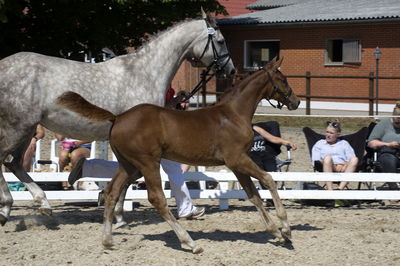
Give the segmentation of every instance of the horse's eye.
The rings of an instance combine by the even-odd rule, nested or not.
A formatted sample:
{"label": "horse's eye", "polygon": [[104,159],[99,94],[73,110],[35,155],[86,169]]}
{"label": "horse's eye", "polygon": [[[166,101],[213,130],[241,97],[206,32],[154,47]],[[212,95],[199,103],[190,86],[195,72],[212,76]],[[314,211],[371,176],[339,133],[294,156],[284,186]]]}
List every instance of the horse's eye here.
{"label": "horse's eye", "polygon": [[221,45],[225,43],[225,41],[226,40],[222,39],[217,41],[219,45],[220,44]]}

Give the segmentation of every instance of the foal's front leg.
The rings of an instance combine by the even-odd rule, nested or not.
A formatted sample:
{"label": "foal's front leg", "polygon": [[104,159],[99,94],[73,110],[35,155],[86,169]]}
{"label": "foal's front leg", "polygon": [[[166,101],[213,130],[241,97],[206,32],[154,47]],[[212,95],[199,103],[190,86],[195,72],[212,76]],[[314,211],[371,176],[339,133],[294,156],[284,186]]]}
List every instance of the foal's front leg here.
{"label": "foal's front leg", "polygon": [[[291,233],[289,223],[288,223],[286,211],[277,192],[277,189],[271,175],[261,170],[246,154],[239,157],[241,158],[233,165],[229,166],[235,174],[248,196],[250,201],[256,206],[267,226],[267,229],[278,238],[280,242],[284,243],[285,242],[290,243]],[[251,176],[257,179],[269,189],[277,211],[277,216],[280,220],[282,225],[282,232],[279,231],[266,210],[263,205],[263,203],[258,192],[250,178]]]}
{"label": "foal's front leg", "polygon": [[176,234],[182,245],[186,245],[191,248],[193,253],[196,254],[203,252],[203,248],[199,247],[182,226],[178,222],[174,216],[173,216],[168,207],[166,198],[165,198],[161,183],[161,178],[159,170],[159,166],[155,165],[149,165],[141,169],[144,176],[147,189],[148,193],[148,199],[151,204],[159,211],[161,215],[172,228]]}

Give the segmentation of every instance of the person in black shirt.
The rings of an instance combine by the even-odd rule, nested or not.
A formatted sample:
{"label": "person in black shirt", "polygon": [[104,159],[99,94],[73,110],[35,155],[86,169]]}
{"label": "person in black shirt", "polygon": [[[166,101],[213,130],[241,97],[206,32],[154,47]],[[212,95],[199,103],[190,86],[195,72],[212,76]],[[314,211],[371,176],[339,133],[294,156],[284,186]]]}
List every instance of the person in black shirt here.
{"label": "person in black shirt", "polygon": [[290,145],[293,151],[297,149],[297,145],[294,143],[281,138],[279,123],[275,121],[269,121],[267,122],[262,122],[253,124],[253,130],[254,136],[253,141],[253,145],[249,154],[252,160],[261,168],[266,171],[271,172],[277,171],[276,158],[281,152],[280,147],[282,145]]}

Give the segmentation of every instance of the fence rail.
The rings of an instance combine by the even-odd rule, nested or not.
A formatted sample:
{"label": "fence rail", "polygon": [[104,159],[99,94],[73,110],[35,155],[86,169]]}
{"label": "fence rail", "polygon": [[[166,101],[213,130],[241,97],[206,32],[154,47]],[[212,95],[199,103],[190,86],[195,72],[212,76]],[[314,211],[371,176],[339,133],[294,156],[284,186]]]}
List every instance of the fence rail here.
{"label": "fence rail", "polygon": [[[189,172],[184,174],[186,181],[200,181],[200,189],[190,190],[191,198],[198,199],[220,199],[220,209],[229,209],[229,199],[243,199],[248,198],[242,189],[229,188],[228,182],[237,180],[232,172],[206,172]],[[362,200],[400,200],[400,191],[384,190],[377,190],[377,188],[364,190],[353,189],[341,191],[281,189],[277,191],[282,199],[339,199]],[[339,181],[362,182],[400,182],[400,174],[394,173],[329,173],[307,172],[274,172],[270,174],[276,182],[286,182],[290,181],[299,182],[304,181],[308,182],[313,181]],[[45,191],[46,195],[49,200],[97,200],[99,191]],[[52,173],[44,172],[38,173],[34,172],[30,174],[33,179],[38,182],[56,182],[67,181],[68,177],[68,173]],[[144,190],[135,190],[129,189],[126,198],[124,205],[124,210],[132,210],[132,200],[139,199],[147,199],[147,192]],[[32,200],[31,194],[26,191],[14,191],[12,193],[14,200]],[[205,181],[215,181],[219,182],[219,189],[206,189]],[[80,181],[110,181],[110,178],[101,178],[85,177]],[[4,173],[7,182],[15,182],[19,180],[11,173]],[[272,198],[268,190],[259,190],[260,194],[262,198]],[[170,190],[164,190],[164,194],[168,199],[172,196]],[[164,172],[161,172],[162,181],[168,181],[168,178]]]}
{"label": "fence rail", "polygon": [[[384,76],[376,76],[373,71],[368,74],[370,75],[347,75],[312,75],[310,71],[307,71],[305,75],[287,75],[288,78],[304,78],[306,86],[305,91],[307,92],[304,94],[298,94],[297,96],[305,99],[306,103],[306,115],[311,115],[311,99],[351,100],[364,100],[370,104],[368,109],[369,115],[373,116],[374,107],[373,107],[376,101],[395,101],[400,100],[400,98],[392,97],[394,98],[386,97],[376,97],[375,92],[375,82],[377,78],[380,80],[395,80],[400,79],[400,76],[390,76],[392,77]],[[367,97],[327,95],[327,96],[318,95],[314,95],[311,93],[312,89],[311,83],[312,79],[368,79],[368,95]],[[202,102],[203,106],[206,106],[206,95],[208,94],[220,96],[226,88],[226,87],[219,88],[217,87],[215,92],[208,91],[205,83],[203,81],[202,92],[201,90],[202,98]],[[206,76],[204,71],[201,75],[201,79],[205,81]],[[225,82],[225,84],[231,84],[231,82]],[[224,84],[224,82],[220,82],[220,84]]]}

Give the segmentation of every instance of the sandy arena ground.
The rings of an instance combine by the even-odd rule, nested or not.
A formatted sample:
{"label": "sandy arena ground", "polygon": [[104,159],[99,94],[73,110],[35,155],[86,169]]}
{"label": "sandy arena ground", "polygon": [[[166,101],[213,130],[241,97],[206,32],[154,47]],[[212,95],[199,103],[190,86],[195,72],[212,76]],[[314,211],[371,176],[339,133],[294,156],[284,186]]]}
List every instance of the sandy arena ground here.
{"label": "sandy arena ground", "polygon": [[[194,204],[207,207],[206,215],[198,220],[181,221],[182,225],[204,250],[202,254],[194,255],[186,248],[181,248],[177,238],[169,226],[146,201],[139,201],[134,211],[125,215],[128,226],[114,231],[114,250],[104,250],[101,244],[102,220],[103,210],[97,208],[94,203],[52,202],[54,212],[52,217],[37,216],[31,202],[14,202],[10,220],[5,226],[0,228],[0,265],[267,265],[400,265],[400,203],[381,205],[376,203],[356,205],[351,207],[334,208],[304,206],[284,200],[292,230],[293,249],[279,246],[274,238],[267,233],[259,215],[249,201],[230,200],[231,208],[227,211],[219,211],[217,200],[194,200]],[[304,138],[300,130],[284,129],[282,131],[284,137],[295,141],[299,146],[299,150],[293,153],[294,163],[291,167],[291,171],[310,171],[309,157]],[[169,204],[175,213],[174,200],[170,199]],[[270,208],[271,212],[275,216],[275,210]]]}

